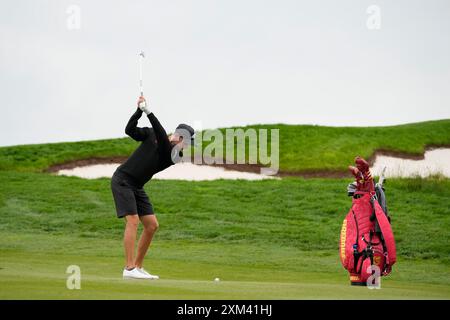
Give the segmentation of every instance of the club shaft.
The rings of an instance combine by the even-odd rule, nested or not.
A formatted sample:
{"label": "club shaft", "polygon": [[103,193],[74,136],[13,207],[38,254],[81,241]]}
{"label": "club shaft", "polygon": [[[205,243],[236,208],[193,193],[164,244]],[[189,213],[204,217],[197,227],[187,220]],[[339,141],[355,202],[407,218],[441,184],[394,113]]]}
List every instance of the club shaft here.
{"label": "club shaft", "polygon": [[141,54],[139,57],[139,76],[140,82],[139,80],[140,92],[141,96],[143,96],[143,77],[142,64],[142,60],[143,58]]}

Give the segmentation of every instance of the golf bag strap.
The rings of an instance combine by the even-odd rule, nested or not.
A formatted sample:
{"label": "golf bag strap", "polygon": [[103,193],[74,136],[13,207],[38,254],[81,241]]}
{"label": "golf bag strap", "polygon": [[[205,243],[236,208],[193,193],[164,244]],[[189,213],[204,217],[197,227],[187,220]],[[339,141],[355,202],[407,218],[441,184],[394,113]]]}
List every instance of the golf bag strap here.
{"label": "golf bag strap", "polygon": [[360,260],[361,257],[361,253],[356,250],[355,249],[353,254],[354,260],[354,266],[353,271],[354,269],[357,274],[358,272],[358,264]]}
{"label": "golf bag strap", "polygon": [[364,261],[368,258],[370,259],[371,263],[372,266],[373,264],[373,251],[366,248],[357,254],[357,260],[355,260],[355,267],[354,269],[357,274],[361,274]]}
{"label": "golf bag strap", "polygon": [[387,253],[386,257],[386,261],[389,266],[392,266],[396,261],[396,249],[395,242],[391,225],[385,214],[377,202],[375,202],[375,212],[378,223],[382,234],[384,239],[384,243],[386,248]]}

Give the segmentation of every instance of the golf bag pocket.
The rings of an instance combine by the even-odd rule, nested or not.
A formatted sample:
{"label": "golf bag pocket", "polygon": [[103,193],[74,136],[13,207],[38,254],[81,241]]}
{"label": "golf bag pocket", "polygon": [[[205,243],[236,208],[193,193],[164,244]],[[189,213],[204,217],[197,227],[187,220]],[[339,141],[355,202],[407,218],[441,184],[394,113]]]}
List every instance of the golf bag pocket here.
{"label": "golf bag pocket", "polygon": [[357,238],[357,228],[351,210],[345,218],[342,224],[341,232],[340,237],[340,258],[343,266],[350,272],[352,272],[354,268],[353,245]]}

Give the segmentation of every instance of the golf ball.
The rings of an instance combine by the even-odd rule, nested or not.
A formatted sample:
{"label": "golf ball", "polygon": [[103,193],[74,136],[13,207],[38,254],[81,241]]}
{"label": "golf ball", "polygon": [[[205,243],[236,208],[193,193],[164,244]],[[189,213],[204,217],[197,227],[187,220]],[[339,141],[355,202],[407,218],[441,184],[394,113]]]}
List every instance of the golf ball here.
{"label": "golf ball", "polygon": [[215,282],[219,282],[221,280],[219,278],[215,278],[214,280]]}

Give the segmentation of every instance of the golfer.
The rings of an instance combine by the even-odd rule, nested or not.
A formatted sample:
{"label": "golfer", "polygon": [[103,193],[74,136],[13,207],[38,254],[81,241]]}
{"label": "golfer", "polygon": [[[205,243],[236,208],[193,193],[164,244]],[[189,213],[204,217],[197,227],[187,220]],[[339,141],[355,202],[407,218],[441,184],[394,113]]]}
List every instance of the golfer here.
{"label": "golfer", "polygon": [[[159,279],[157,275],[152,275],[143,269],[143,261],[155,233],[158,228],[158,224],[152,204],[143,187],[155,174],[174,164],[182,155],[182,149],[192,143],[194,132],[193,128],[185,124],[181,124],[176,128],[175,133],[168,137],[165,130],[153,113],[149,111],[144,97],[141,96],[138,101],[138,107],[136,111],[131,117],[126,127],[125,131],[128,136],[141,143],[127,161],[118,167],[110,181],[118,218],[125,218],[124,247],[126,264],[123,273],[123,278],[146,279]],[[144,111],[151,124],[152,128],[147,127],[141,128],[137,127],[138,121]],[[139,222],[143,223],[143,231],[138,244],[136,257],[134,256],[135,244]]]}

